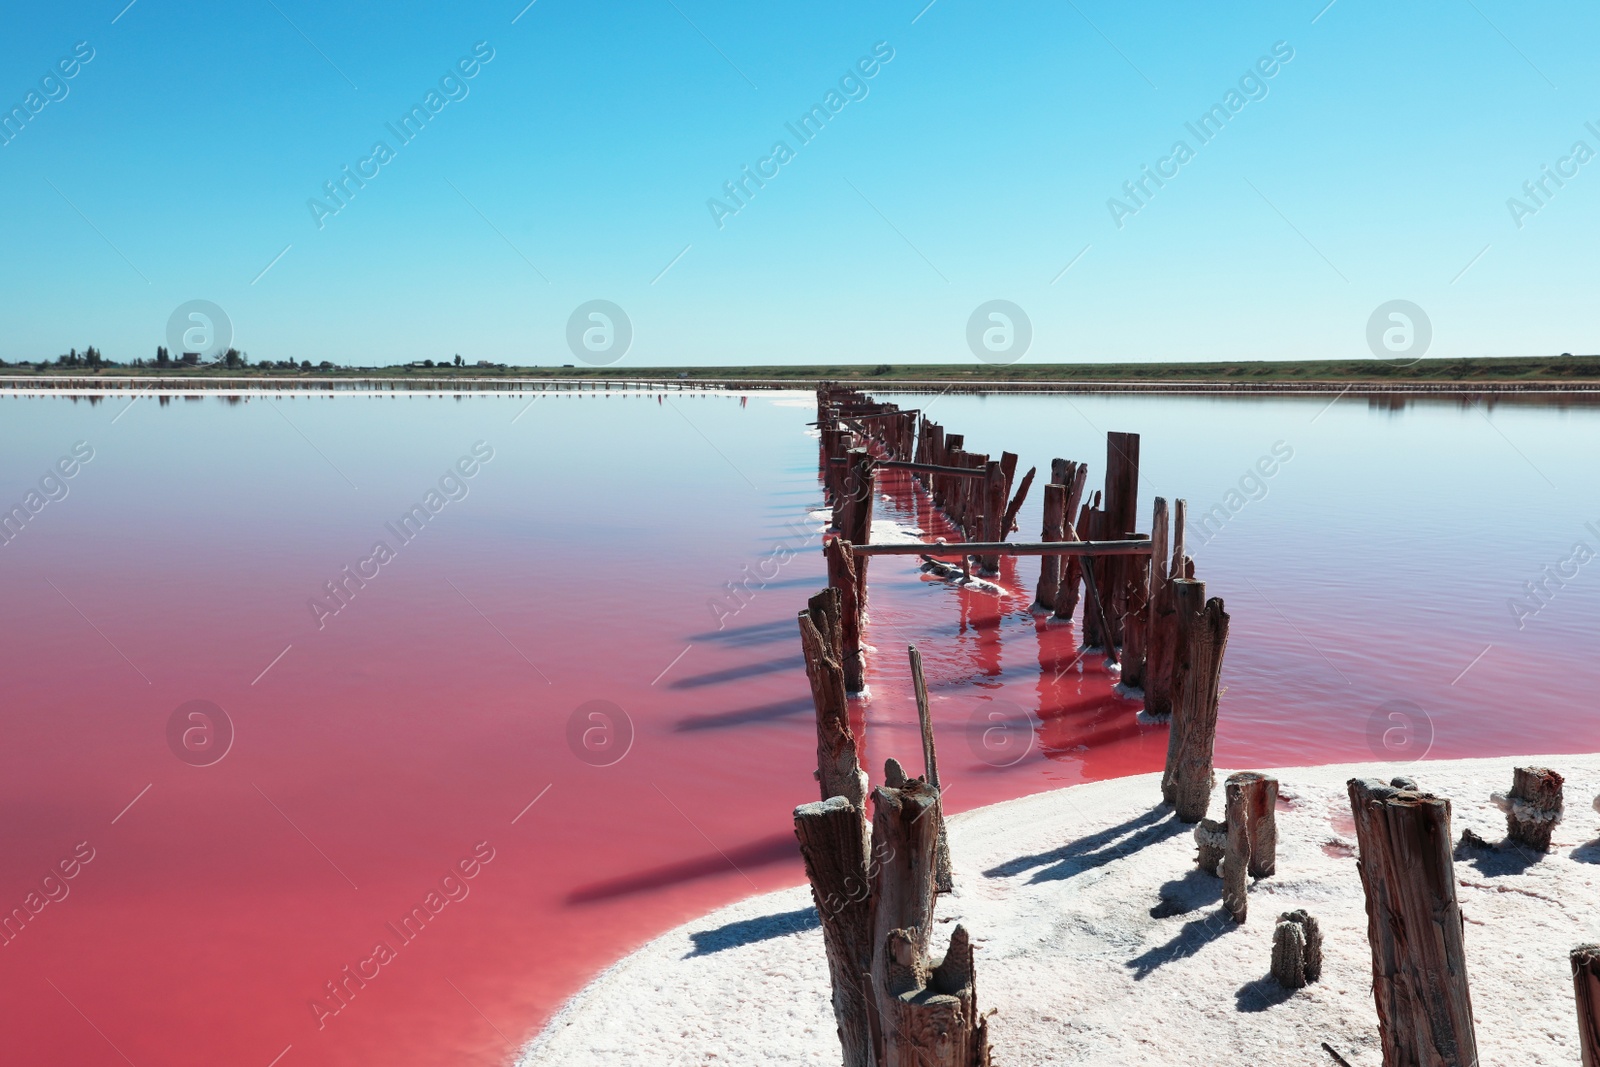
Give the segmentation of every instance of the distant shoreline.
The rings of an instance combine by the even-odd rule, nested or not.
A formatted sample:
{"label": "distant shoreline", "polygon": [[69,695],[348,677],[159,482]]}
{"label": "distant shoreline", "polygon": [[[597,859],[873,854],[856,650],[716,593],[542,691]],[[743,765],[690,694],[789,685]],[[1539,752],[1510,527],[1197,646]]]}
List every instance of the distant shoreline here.
{"label": "distant shoreline", "polygon": [[869,381],[879,394],[972,394],[1242,396],[1470,397],[1474,396],[1600,398],[1600,379],[1520,378],[1498,379],[1345,379],[1113,378],[931,378],[732,375],[657,376],[648,374],[556,377],[506,372],[499,374],[381,374],[346,372],[215,374],[203,370],[188,374],[0,374],[0,395],[192,395],[200,393],[242,396],[269,393],[345,393],[438,392],[528,393],[587,390],[636,390],[648,392],[705,391],[810,390],[823,381]]}

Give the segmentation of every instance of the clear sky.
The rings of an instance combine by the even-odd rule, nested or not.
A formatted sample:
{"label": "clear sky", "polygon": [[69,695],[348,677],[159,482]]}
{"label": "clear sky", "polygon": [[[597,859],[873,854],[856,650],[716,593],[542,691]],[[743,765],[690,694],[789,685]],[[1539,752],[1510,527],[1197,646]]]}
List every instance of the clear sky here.
{"label": "clear sky", "polygon": [[[970,362],[967,320],[983,301],[1012,300],[1032,321],[1028,362],[1367,356],[1367,319],[1386,300],[1413,300],[1432,321],[1431,355],[1511,355],[1600,351],[1595,313],[1600,154],[1600,12],[1593,4],[1452,0],[1390,6],[1355,0],[1210,5],[926,0],[781,6],[678,0],[344,4],[270,0],[208,5],[101,0],[11,7],[0,43],[0,107],[10,114],[0,158],[6,225],[0,268],[0,359],[38,359],[92,343],[116,360],[152,356],[176,307],[197,298],[222,306],[250,357],[374,364],[447,357],[541,364],[569,362],[567,319],[582,302],[605,298],[626,310],[634,335],[623,365],[836,362]],[[348,168],[371,175],[339,204],[323,188]],[[770,175],[739,203],[723,190],[748,167]],[[429,117],[408,143],[390,129],[416,104]],[[791,129],[816,104],[828,118],[808,142]]]}

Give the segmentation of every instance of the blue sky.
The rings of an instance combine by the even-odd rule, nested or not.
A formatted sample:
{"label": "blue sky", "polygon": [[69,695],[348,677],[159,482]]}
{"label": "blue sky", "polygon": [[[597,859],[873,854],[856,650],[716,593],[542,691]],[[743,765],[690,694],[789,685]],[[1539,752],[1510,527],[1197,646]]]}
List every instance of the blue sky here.
{"label": "blue sky", "polygon": [[[152,355],[176,306],[196,298],[220,304],[250,357],[375,364],[451,356],[523,363],[573,363],[564,335],[573,308],[596,297],[624,307],[635,334],[624,364],[879,362],[971,363],[965,328],[974,307],[997,297],[1020,305],[1034,326],[1027,362],[1365,357],[1367,318],[1386,300],[1413,300],[1432,320],[1431,356],[1509,355],[1600,350],[1593,314],[1600,159],[1585,163],[1537,205],[1521,189],[1583,142],[1600,153],[1600,88],[1589,47],[1600,27],[1593,5],[1444,0],[1390,8],[1361,0],[1236,4],[1221,12],[1177,4],[908,2],[755,7],[699,0],[351,5],[255,0],[209,9],[154,0],[19,8],[0,43],[0,102],[8,112],[83,41],[94,55],[0,150],[0,190],[9,208],[0,268],[0,359],[42,358],[93,342],[116,360]],[[387,130],[481,42],[494,53],[408,144]],[[394,154],[320,229],[307,202],[382,139]],[[1293,52],[1206,144],[1187,130],[1277,46]],[[780,140],[793,155],[720,229],[707,203]],[[809,144],[787,130],[875,49],[892,51]],[[1119,228],[1107,202],[1181,140],[1194,155]],[[1507,199],[1539,207],[1515,225]]]}

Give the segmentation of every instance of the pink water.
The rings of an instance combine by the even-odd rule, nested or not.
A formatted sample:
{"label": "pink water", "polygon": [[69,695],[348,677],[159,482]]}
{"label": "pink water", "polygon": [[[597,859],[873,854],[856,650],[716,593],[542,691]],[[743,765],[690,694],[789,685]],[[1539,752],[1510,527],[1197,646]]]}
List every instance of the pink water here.
{"label": "pink water", "polygon": [[[0,1010],[8,1061],[47,1065],[354,1064],[500,1065],[586,979],[649,937],[722,903],[800,880],[788,813],[813,795],[814,733],[792,616],[824,574],[806,514],[818,501],[809,397],[671,397],[505,397],[143,402],[0,398],[0,507],[17,502],[81,440],[94,453],[0,553],[0,910],[23,909],[0,943]],[[1229,766],[1593,749],[1600,572],[1585,563],[1519,628],[1507,602],[1600,523],[1591,467],[1600,425],[1592,409],[1415,407],[1393,412],[1348,397],[1319,415],[1324,401],[940,397],[930,413],[978,449],[1020,451],[1024,467],[1061,455],[1102,465],[1106,428],[1143,432],[1142,514],[1156,493],[1210,507],[1280,440],[1295,453],[1196,555],[1200,574],[1233,614],[1218,755]],[[869,756],[918,762],[902,647],[915,641],[927,657],[951,809],[1158,766],[1166,735],[1139,723],[1097,662],[1078,660],[1074,630],[1040,626],[1025,603],[958,591],[887,558],[872,564],[872,699],[863,707]],[[167,740],[173,711],[190,700],[213,701],[233,723],[232,748],[207,767],[180,760]],[[307,602],[382,539],[395,553],[321,625]],[[591,748],[569,745],[569,719],[597,699],[627,713],[632,747],[587,718]],[[387,528],[455,468],[438,512],[409,544]],[[899,481],[879,511],[933,529],[937,518]],[[1038,563],[1024,560],[1001,583],[1031,591]],[[416,904],[428,920],[411,941],[395,929]],[[1037,495],[1021,518],[1030,537],[1039,527]]]}

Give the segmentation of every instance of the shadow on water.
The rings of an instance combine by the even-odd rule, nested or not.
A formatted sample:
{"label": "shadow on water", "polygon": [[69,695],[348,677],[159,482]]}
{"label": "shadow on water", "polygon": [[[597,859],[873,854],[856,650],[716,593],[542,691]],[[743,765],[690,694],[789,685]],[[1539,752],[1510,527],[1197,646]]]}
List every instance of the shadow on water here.
{"label": "shadow on water", "polygon": [[732,922],[713,929],[690,932],[695,948],[683,958],[702,956],[820,927],[820,919],[814,906],[796,910]]}
{"label": "shadow on water", "polygon": [[717,642],[729,647],[747,647],[787,640],[798,640],[798,626],[793,618],[711,631],[691,635],[687,640],[694,642]]}
{"label": "shadow on water", "polygon": [[1036,869],[1031,883],[1064,879],[1101,867],[1147,846],[1186,832],[1189,828],[1176,820],[1164,805],[1158,805],[1145,813],[1117,825],[1079,839],[1046,853],[1015,858],[985,871],[987,877],[1008,877]]}
{"label": "shadow on water", "polygon": [[807,696],[723,712],[689,716],[680,719],[674,728],[675,732],[686,732],[722,729],[761,723],[768,723],[793,717],[813,710],[813,700]]}
{"label": "shadow on water", "polygon": [[678,689],[699,688],[771,673],[804,667],[804,657],[796,656],[782,659],[744,665],[703,674],[684,677],[668,684],[669,688]]}
{"label": "shadow on water", "polygon": [[594,903],[645,892],[701,879],[745,871],[750,869],[799,859],[798,843],[792,833],[774,835],[714,853],[575,888],[565,899],[568,904]]}

